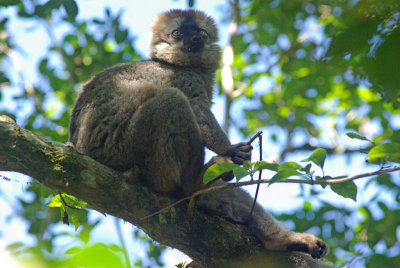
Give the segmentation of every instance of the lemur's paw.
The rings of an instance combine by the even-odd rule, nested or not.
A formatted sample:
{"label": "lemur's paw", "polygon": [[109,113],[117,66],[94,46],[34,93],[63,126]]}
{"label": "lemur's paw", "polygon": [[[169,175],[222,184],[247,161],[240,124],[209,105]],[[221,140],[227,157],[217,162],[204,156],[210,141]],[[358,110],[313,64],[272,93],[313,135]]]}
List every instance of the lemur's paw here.
{"label": "lemur's paw", "polygon": [[290,240],[292,240],[291,241],[287,247],[287,250],[292,251],[299,251],[303,252],[308,253],[315,259],[317,258],[321,258],[327,254],[328,248],[324,241],[323,241],[317,237],[311,234],[305,233],[294,233]]}

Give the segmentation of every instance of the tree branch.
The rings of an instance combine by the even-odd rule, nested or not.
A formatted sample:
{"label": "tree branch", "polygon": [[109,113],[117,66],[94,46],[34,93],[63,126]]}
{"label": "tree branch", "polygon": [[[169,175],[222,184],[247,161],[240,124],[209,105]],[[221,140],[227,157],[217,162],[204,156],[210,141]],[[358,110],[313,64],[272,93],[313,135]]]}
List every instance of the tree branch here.
{"label": "tree branch", "polygon": [[255,267],[250,263],[261,258],[265,261],[270,262],[281,260],[284,264],[275,267],[301,267],[295,263],[304,263],[305,267],[321,267],[318,262],[301,253],[266,252],[244,226],[232,223],[222,218],[207,214],[195,209],[193,216],[189,217],[187,211],[187,202],[183,202],[166,211],[161,212],[157,217],[141,218],[163,208],[166,204],[176,202],[173,198],[158,195],[143,187],[138,178],[138,169],[123,173],[115,171],[76,151],[73,147],[59,143],[48,142],[15,124],[13,120],[6,116],[0,116],[0,171],[16,171],[30,176],[48,187],[74,196],[97,208],[98,210],[123,219],[140,228],[156,241],[183,251],[197,262],[205,267]]}
{"label": "tree branch", "polygon": [[[370,177],[393,172],[400,171],[400,167],[394,167],[396,168],[383,169],[373,172],[365,173],[350,177],[345,177],[336,179],[318,180],[293,179],[286,179],[278,181],[272,183],[295,183],[315,185],[325,185],[338,184],[347,182],[362,178]],[[224,185],[214,186],[204,189],[198,191],[192,194],[190,198],[191,203],[197,196],[217,191],[226,190],[239,187],[252,185],[259,184],[271,183],[271,179],[262,179],[264,180],[238,182],[236,183],[231,183]],[[185,198],[186,201],[188,198]],[[175,202],[176,204],[179,202]]]}

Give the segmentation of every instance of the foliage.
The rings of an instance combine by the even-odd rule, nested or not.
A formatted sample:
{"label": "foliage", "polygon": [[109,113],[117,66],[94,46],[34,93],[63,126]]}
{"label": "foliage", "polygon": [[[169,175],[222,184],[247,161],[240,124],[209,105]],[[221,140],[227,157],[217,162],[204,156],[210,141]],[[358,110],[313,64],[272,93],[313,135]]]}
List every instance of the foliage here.
{"label": "foliage", "polygon": [[[369,163],[382,165],[383,169],[392,163],[386,161],[398,162],[398,144],[400,140],[399,114],[400,110],[400,71],[398,53],[400,17],[400,3],[394,0],[342,1],[313,0],[275,1],[250,0],[241,2],[241,18],[238,34],[235,38],[233,71],[237,91],[248,85],[241,100],[248,104],[242,107],[246,120],[243,124],[237,123],[244,135],[249,135],[262,128],[270,141],[278,145],[280,159],[291,162],[288,158],[294,152],[315,150],[319,147],[327,150],[331,159],[340,155],[354,160],[361,153],[368,153],[367,159]],[[356,198],[356,191],[367,191],[374,187],[379,190],[355,207],[335,205],[318,198],[322,191],[301,186],[304,208],[292,214],[278,216],[281,220],[290,221],[300,231],[311,230],[328,242],[331,249],[327,258],[337,264],[351,264],[370,267],[391,267],[398,263],[399,255],[398,231],[400,220],[391,216],[398,212],[399,178],[398,173],[381,175],[370,180],[366,185],[350,183],[331,185],[331,189],[342,196]],[[274,179],[281,180],[293,175],[304,176],[309,168],[294,166],[287,171],[287,164]],[[311,156],[307,159],[323,168],[323,163]],[[382,197],[383,192],[387,193],[387,198]],[[346,161],[353,166],[355,161]],[[371,226],[380,226],[379,230]]]}
{"label": "foliage", "polygon": [[71,220],[75,227],[75,231],[83,224],[87,222],[86,211],[82,209],[87,207],[87,203],[79,200],[73,196],[64,193],[54,196],[48,203],[48,207],[59,207],[61,212],[61,218],[63,219],[63,223],[69,225],[69,216]]}
{"label": "foliage", "polygon": [[[233,170],[238,179],[264,169],[275,172],[271,182],[300,177],[305,180],[323,181],[333,179],[324,173],[330,158],[341,156],[354,159],[362,153],[373,166],[385,168],[399,161],[400,125],[400,55],[397,50],[400,39],[400,3],[396,0],[343,1],[339,0],[294,0],[290,1],[242,0],[239,4],[240,20],[237,34],[234,39],[235,54],[232,68],[236,90],[246,89],[234,104],[232,111],[240,111],[245,119],[232,125],[247,137],[262,128],[268,140],[279,148],[277,162],[260,161],[255,163],[246,162],[242,167],[234,165],[212,167],[214,173],[205,179],[209,181],[227,170]],[[66,141],[69,116],[80,85],[94,74],[117,62],[140,59],[134,47],[133,31],[121,23],[122,13],[114,14],[107,8],[101,18],[78,19],[79,1],[72,0],[28,1],[0,1],[0,86],[0,113],[14,116],[18,123],[38,134],[55,141]],[[363,183],[334,184],[324,189],[300,187],[304,206],[287,214],[277,215],[278,219],[300,231],[311,231],[327,241],[331,249],[327,258],[337,265],[354,264],[369,267],[392,267],[400,261],[399,225],[400,182],[398,173],[377,175]],[[28,233],[36,239],[33,245],[15,244],[8,247],[16,254],[27,261],[39,262],[42,267],[93,266],[113,260],[113,267],[126,266],[123,249],[119,246],[90,242],[91,232],[99,223],[88,221],[87,210],[79,210],[79,216],[72,217],[77,211],[67,207],[58,198],[59,194],[33,183],[26,191],[34,197],[28,201],[20,199],[23,210],[15,214],[29,222]],[[19,68],[14,53],[23,55],[23,47],[15,41],[17,36],[11,30],[12,16],[2,10],[13,10],[20,21],[31,22],[35,27],[44,30],[51,41],[43,57],[37,62],[36,81],[28,81],[24,68]],[[61,206],[78,229],[69,245],[58,251],[56,245],[56,239],[70,237],[69,233],[55,231],[53,227],[64,217],[57,209],[46,207],[53,194],[52,206]],[[355,199],[363,192],[373,192],[372,196],[365,197],[354,206],[340,205],[320,197],[329,188],[341,196]],[[147,245],[151,266],[161,265],[160,257],[164,249],[136,230],[133,236]],[[304,162],[294,162],[291,158],[298,151],[305,152]],[[134,260],[132,264],[140,267],[148,265],[144,260]],[[82,206],[72,197],[66,197],[68,204]],[[3,89],[10,88],[18,93],[6,96]],[[226,9],[231,12],[235,6],[227,5],[235,1],[227,1]],[[90,256],[95,263],[88,263],[85,256]],[[224,12],[224,19],[229,20],[230,12]],[[197,1],[188,1],[188,5],[195,5]],[[11,105],[4,105],[6,97]],[[217,83],[221,89],[220,77]]]}

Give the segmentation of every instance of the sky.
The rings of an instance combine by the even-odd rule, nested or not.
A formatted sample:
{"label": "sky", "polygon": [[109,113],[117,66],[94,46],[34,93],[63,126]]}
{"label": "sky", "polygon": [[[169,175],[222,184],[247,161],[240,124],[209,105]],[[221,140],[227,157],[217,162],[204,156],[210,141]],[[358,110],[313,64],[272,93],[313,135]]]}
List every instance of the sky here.
{"label": "sky", "polygon": [[[175,8],[185,8],[187,1],[155,0],[148,1],[124,0],[107,1],[103,0],[78,0],[79,10],[78,18],[99,17],[103,15],[104,9],[107,5],[115,12],[123,10],[122,20],[124,25],[131,27],[137,38],[136,46],[143,55],[147,55],[148,51],[149,27],[156,15],[164,11]],[[26,234],[27,225],[15,218],[10,222],[6,222],[4,215],[9,215],[20,208],[15,206],[15,197],[20,196],[29,199],[24,190],[28,185],[20,183],[1,183],[0,211],[2,215],[0,215],[0,259],[4,259],[2,248],[13,241],[22,240],[26,242],[32,242]],[[48,44],[47,36],[42,29],[29,24],[15,21],[11,23],[13,31],[18,38],[15,43],[28,45],[22,47],[26,54],[19,56],[20,62],[25,71],[27,80],[33,82],[37,78],[35,62],[44,52],[43,48]],[[263,187],[259,195],[259,201],[272,212],[287,212],[302,204],[302,198],[297,197],[300,188],[296,185],[280,184],[275,184],[269,187]],[[222,47],[227,44],[228,35],[227,24],[221,22],[221,7],[227,1],[219,0],[197,0],[195,7],[214,17],[220,29],[220,43]],[[361,156],[351,160],[355,163],[351,168],[341,168],[348,167],[347,159],[341,158],[329,158],[325,166],[325,173],[337,176],[345,174],[351,175],[367,171],[361,163],[365,162]],[[109,241],[117,243],[113,219],[108,216],[101,227],[95,230],[94,234],[99,241]],[[132,237],[132,225],[124,223],[123,230],[130,250],[134,251],[137,256],[143,256],[144,252],[141,248],[133,245]],[[355,206],[354,201],[340,197],[327,190],[323,197],[335,202],[339,206]],[[164,255],[169,267],[181,261],[185,258],[183,254],[173,250]],[[213,107],[213,111],[220,123],[223,117],[223,98],[217,98]],[[262,145],[269,157],[274,157],[272,152],[279,151],[270,144]],[[234,144],[244,138],[234,131],[230,138]],[[27,177],[20,175],[10,175],[6,173],[8,177],[25,182]],[[306,157],[299,154],[290,156],[292,161],[300,161]],[[358,195],[362,201],[364,196],[370,196],[372,189]],[[6,98],[0,105],[12,106]],[[98,214],[92,214],[93,221],[102,215]],[[61,231],[72,227],[59,226]],[[319,204],[313,200],[309,200],[314,206]],[[248,187],[249,192],[254,192],[254,187]],[[268,178],[268,173],[264,173],[264,177]],[[59,243],[66,243],[69,241],[62,241]]]}

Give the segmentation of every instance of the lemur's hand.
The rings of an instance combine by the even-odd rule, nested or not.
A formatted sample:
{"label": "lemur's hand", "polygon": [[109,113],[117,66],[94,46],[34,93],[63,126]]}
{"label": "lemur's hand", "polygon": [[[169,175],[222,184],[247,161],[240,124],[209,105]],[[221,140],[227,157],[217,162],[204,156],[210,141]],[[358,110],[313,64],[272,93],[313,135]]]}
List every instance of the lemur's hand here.
{"label": "lemur's hand", "polygon": [[231,157],[233,162],[237,164],[241,165],[247,160],[251,161],[251,150],[254,148],[246,142],[242,142],[231,146],[226,155],[230,156]]}

